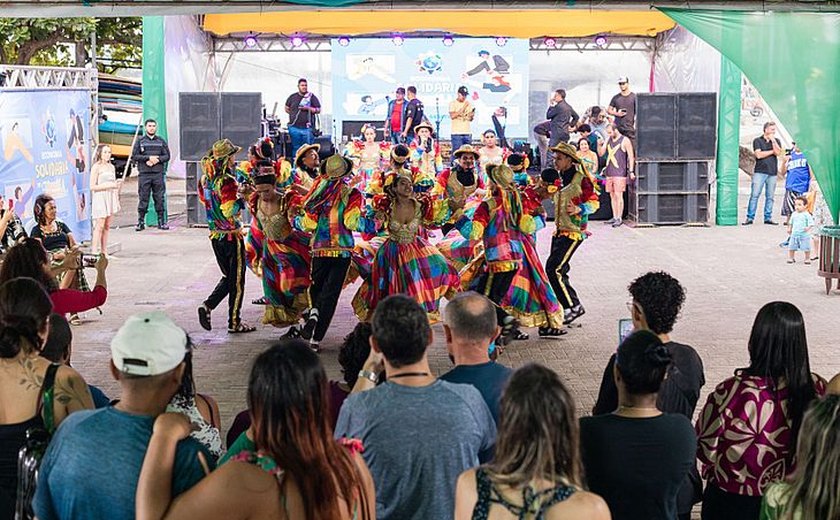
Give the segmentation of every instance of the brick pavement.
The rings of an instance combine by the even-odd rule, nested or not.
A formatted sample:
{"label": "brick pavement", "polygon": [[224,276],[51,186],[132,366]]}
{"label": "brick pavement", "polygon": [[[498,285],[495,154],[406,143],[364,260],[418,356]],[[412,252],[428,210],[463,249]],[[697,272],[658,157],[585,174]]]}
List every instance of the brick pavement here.
{"label": "brick pavement", "polygon": [[[783,229],[759,224],[748,227],[613,229],[596,222],[591,226],[594,234],[581,248],[572,262],[571,277],[588,311],[577,328],[560,340],[532,339],[509,348],[500,362],[516,367],[533,360],[557,370],[573,390],[581,414],[587,412],[594,403],[605,362],[617,346],[617,319],[626,317],[627,285],[635,277],[651,269],[665,269],[682,281],[687,291],[687,303],[673,334],[675,339],[695,346],[705,363],[707,384],[704,395],[717,383],[748,362],[746,343],[755,313],[766,302],[782,299],[796,304],[805,314],[813,370],[828,378],[840,370],[840,359],[837,355],[837,319],[840,314],[840,293],[825,297],[823,280],[816,276],[816,266],[786,265],[784,253],[777,245],[782,238]],[[264,326],[248,336],[226,334],[224,303],[212,318],[221,329],[206,333],[197,323],[196,308],[213,287],[219,275],[204,229],[189,229],[176,214],[169,233],[152,229],[137,234],[130,228],[115,229],[110,236],[123,245],[108,268],[110,295],[102,316],[89,312],[84,325],[74,328],[73,365],[90,381],[114,396],[117,389],[108,372],[109,340],[126,317],[136,312],[162,308],[187,329],[199,347],[194,362],[198,389],[218,398],[225,429],[236,412],[244,408],[248,368],[256,354],[271,344],[282,331]],[[330,377],[341,377],[336,354],[341,340],[357,323],[349,304],[355,288],[344,291],[333,325],[324,342],[322,357]],[[437,324],[430,357],[433,370],[439,374],[449,369],[441,327]],[[251,322],[258,322],[262,308],[246,303],[260,295],[260,283],[249,272],[243,316]],[[121,226],[134,223],[131,200],[125,200]],[[547,256],[549,230],[542,230],[538,243],[543,260]],[[173,205],[179,195],[174,189]]]}

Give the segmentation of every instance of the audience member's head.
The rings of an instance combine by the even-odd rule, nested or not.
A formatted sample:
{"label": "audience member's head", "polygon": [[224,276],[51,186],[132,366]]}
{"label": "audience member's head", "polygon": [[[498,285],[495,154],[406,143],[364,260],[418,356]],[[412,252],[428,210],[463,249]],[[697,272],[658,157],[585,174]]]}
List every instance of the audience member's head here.
{"label": "audience member's head", "polygon": [[370,353],[370,339],[372,332],[371,324],[367,322],[359,322],[350,334],[346,336],[338,354],[338,362],[341,367],[344,380],[351,389],[354,386],[358,378],[358,374],[362,369],[366,360]]}
{"label": "audience member's head", "polygon": [[749,368],[738,370],[752,376],[772,378],[777,385],[782,381],[787,383],[790,401],[788,407],[792,435],[795,442],[805,410],[816,395],[810,367],[804,319],[798,308],[791,303],[776,301],[767,304],[759,310],[754,322],[748,345],[750,360]]}
{"label": "audience member's head", "polygon": [[572,395],[554,371],[537,364],[528,364],[515,371],[505,389],[500,401],[500,421],[493,461],[489,467],[495,481],[515,488],[524,487],[535,481],[546,479],[555,482],[565,482],[573,486],[582,487],[583,481],[579,448],[579,427]]}
{"label": "audience member's head", "polygon": [[427,313],[413,298],[404,295],[396,294],[386,298],[377,305],[372,320],[372,347],[383,354],[386,363],[394,368],[398,368],[417,363],[425,357],[427,348],[432,341],[432,331],[429,325]]}
{"label": "audience member's head", "polygon": [[49,334],[45,344],[40,355],[54,363],[64,364],[69,366],[70,362],[73,338],[71,328],[66,318],[62,314],[52,313],[49,318]]}
{"label": "audience member's head", "polygon": [[635,328],[646,328],[657,334],[662,335],[670,333],[685,301],[685,292],[679,281],[667,273],[660,271],[658,272],[649,272],[634,280],[628,287],[633,303],[631,310]]}
{"label": "audience member's head", "polygon": [[633,333],[622,342],[616,353],[615,370],[617,387],[624,389],[627,394],[640,396],[658,393],[672,358],[671,354],[656,334],[647,330],[640,330]]}
{"label": "audience member's head", "polygon": [[0,358],[8,359],[15,358],[20,352],[29,353],[40,351],[49,334],[49,317],[52,311],[52,303],[48,294],[36,281],[30,278],[14,278],[0,285]]}
{"label": "audience member's head", "polygon": [[37,196],[33,204],[33,212],[38,224],[46,224],[55,219],[56,207],[54,198],[47,194],[43,193]]}
{"label": "audience member's head", "polygon": [[161,310],[139,314],[129,317],[111,341],[111,366],[112,374],[122,388],[123,400],[140,397],[159,407],[164,408],[181,386],[185,368],[185,358],[190,348],[189,339],[185,331],[179,327]]}
{"label": "audience member's head", "polygon": [[591,126],[588,124],[583,124],[578,127],[578,131],[585,137],[589,135],[592,131]]}
{"label": "audience member's head", "polygon": [[790,486],[785,498],[784,510],[792,514],[781,518],[822,519],[840,519],[840,442],[840,395],[828,395],[814,402],[804,416],[799,435],[796,459],[796,470],[790,481]]}
{"label": "audience member's head", "polygon": [[39,283],[45,290],[50,291],[55,288],[55,280],[48,274],[49,264],[49,256],[39,239],[26,238],[8,249],[0,269],[0,284],[15,278],[24,277],[33,279]]}
{"label": "audience member's head", "polygon": [[339,505],[344,497],[357,497],[361,490],[361,484],[349,453],[335,442],[328,414],[322,412],[328,408],[328,383],[326,374],[319,358],[304,341],[292,339],[281,341],[257,357],[251,371],[248,388],[248,404],[251,411],[253,439],[258,449],[267,453],[291,476],[301,493],[307,518],[341,518]]}
{"label": "audience member's head", "polygon": [[444,317],[444,330],[450,355],[456,364],[462,362],[460,358],[474,356],[483,356],[486,361],[488,347],[498,335],[500,331],[497,320],[494,304],[483,295],[470,291],[458,295],[446,305]]}

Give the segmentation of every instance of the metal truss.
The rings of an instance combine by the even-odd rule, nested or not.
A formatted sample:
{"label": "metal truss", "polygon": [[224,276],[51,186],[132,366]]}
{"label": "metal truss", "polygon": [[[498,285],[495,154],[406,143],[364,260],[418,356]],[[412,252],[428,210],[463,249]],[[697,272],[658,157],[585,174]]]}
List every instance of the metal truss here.
{"label": "metal truss", "polygon": [[95,91],[98,84],[98,78],[96,69],[5,65],[0,65],[0,88],[11,90],[71,90],[88,89]]}
{"label": "metal truss", "polygon": [[325,52],[329,52],[331,49],[330,39],[326,38],[305,38],[299,46],[294,46],[291,41],[290,37],[279,36],[275,35],[260,35],[256,37],[256,43],[252,46],[246,45],[244,37],[233,37],[213,38],[213,44],[214,52]]}
{"label": "metal truss", "polygon": [[[656,42],[655,38],[616,36],[604,35],[605,41],[600,45],[596,43],[595,37],[577,38],[531,38],[530,43],[530,51],[563,52],[574,51],[578,52],[591,51],[635,51],[652,52],[655,48]],[[552,46],[550,40],[554,40]]]}

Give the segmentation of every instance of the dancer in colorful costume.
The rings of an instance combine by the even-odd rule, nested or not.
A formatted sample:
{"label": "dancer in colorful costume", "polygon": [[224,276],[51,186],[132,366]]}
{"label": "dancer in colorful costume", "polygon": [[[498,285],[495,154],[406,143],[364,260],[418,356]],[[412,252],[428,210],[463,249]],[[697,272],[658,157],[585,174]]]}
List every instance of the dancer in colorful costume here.
{"label": "dancer in colorful costume", "polygon": [[428,122],[423,122],[414,128],[416,137],[410,144],[414,188],[416,193],[424,193],[430,190],[434,185],[438,175],[443,170],[443,162],[438,141],[432,137],[432,127]]}
{"label": "dancer in colorful costume", "polygon": [[389,174],[386,178],[385,194],[374,197],[368,219],[377,223],[387,230],[388,237],[376,253],[369,282],[362,286],[354,299],[354,308],[359,318],[364,321],[369,320],[378,303],[387,296],[394,294],[406,294],[416,299],[427,312],[431,323],[439,320],[439,302],[442,297],[451,298],[459,289],[458,273],[439,251],[424,238],[423,227],[436,227],[447,220],[463,206],[463,199],[442,200],[422,194],[415,194],[412,177],[403,169]]}
{"label": "dancer in colorful costume", "polygon": [[346,146],[344,154],[352,160],[354,165],[354,176],[350,184],[360,189],[367,197],[372,197],[374,193],[369,190],[369,186],[381,186],[381,179],[389,161],[391,147],[389,142],[376,142],[376,130],[371,124],[364,124],[361,130],[363,140],[352,140]]}
{"label": "dancer in colorful costume", "polygon": [[[456,163],[450,168],[445,168],[437,178],[437,182],[432,191],[432,195],[438,197],[459,199],[463,197],[465,201],[464,211],[468,212],[478,206],[486,192],[486,186],[475,167],[480,154],[470,145],[464,145],[452,153]],[[451,220],[442,226],[443,236],[448,236],[455,226],[455,220]]]}
{"label": "dancer in colorful costume", "polygon": [[295,154],[294,169],[291,176],[286,182],[284,187],[290,187],[300,194],[305,195],[318,177],[319,173],[320,159],[319,155],[320,145],[316,144],[307,144],[300,147]]}
{"label": "dancer in colorful costume", "polygon": [[293,216],[299,211],[300,197],[292,190],[280,190],[276,185],[284,183],[291,172],[286,161],[271,162],[270,143],[260,143],[254,164],[252,180],[255,190],[250,200],[251,212],[253,216],[246,245],[246,252],[249,266],[256,275],[262,278],[265,309],[263,323],[279,327],[296,324],[309,306],[310,267],[311,257],[309,248],[311,237],[292,227]]}
{"label": "dancer in colorful costume", "polygon": [[589,234],[587,228],[589,215],[597,211],[599,204],[598,194],[590,177],[577,155],[575,148],[571,144],[561,142],[550,149],[554,154],[554,166],[553,175],[547,175],[545,170],[541,175],[543,183],[560,187],[553,195],[555,204],[555,220],[556,230],[552,238],[551,251],[545,267],[552,287],[564,309],[564,323],[568,325],[583,315],[585,310],[569,281],[570,259]]}
{"label": "dancer in colorful costume", "polygon": [[364,197],[358,189],[350,186],[347,178],[352,172],[352,163],[348,158],[335,154],[326,159],[320,166],[320,174],[301,204],[305,216],[298,220],[304,231],[312,231],[311,246],[312,263],[311,272],[312,284],[310,290],[312,306],[308,313],[306,323],[302,331],[302,337],[310,342],[310,346],[317,351],[331,323],[344,282],[351,264],[351,257],[354,247],[353,231],[359,230]]}

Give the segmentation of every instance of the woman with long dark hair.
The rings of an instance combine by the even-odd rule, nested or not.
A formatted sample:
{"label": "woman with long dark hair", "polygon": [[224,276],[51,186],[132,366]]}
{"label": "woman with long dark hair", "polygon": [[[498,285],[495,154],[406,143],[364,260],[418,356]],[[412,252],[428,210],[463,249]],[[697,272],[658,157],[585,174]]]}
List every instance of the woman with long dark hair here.
{"label": "woman with long dark hair", "polygon": [[467,471],[458,478],[456,493],[455,520],[485,520],[491,518],[541,518],[601,520],[611,518],[606,503],[598,496],[585,491],[579,448],[579,431],[574,401],[567,387],[552,370],[537,364],[529,364],[517,370],[511,377],[500,401],[500,421],[493,462]]}
{"label": "woman with long dark hair", "polygon": [[212,519],[304,519],[309,520],[370,519],[376,514],[372,478],[359,452],[361,448],[359,441],[340,442],[334,440],[328,414],[322,412],[328,408],[327,377],[318,356],[302,340],[284,340],[257,357],[249,378],[248,401],[253,423],[250,432],[254,442],[233,455],[232,459],[185,493],[172,499],[171,482],[175,451],[178,440],[190,434],[190,424],[183,415],[165,414],[158,417],[140,476],[137,493],[137,520],[193,518]]}
{"label": "woman with long dark hair", "polygon": [[[25,441],[27,430],[39,427],[51,433],[73,411],[94,408],[90,392],[83,378],[72,367],[54,364],[39,355],[49,333],[49,322],[52,306],[49,296],[36,280],[28,278],[14,278],[0,285],[0,411],[0,513],[0,518],[12,518],[16,495],[18,451]],[[51,387],[51,398],[46,396]]]}
{"label": "woman with long dark hair", "polygon": [[34,279],[48,293],[53,305],[53,312],[60,314],[83,312],[103,305],[107,298],[107,283],[105,274],[108,264],[107,255],[100,255],[95,265],[97,273],[95,286],[92,291],[81,291],[73,289],[59,288],[55,277],[67,270],[77,269],[81,261],[81,253],[77,250],[72,250],[65,255],[60,262],[50,263],[49,255],[39,239],[25,238],[20,242],[9,249],[0,268],[0,284],[14,278],[23,277]]}
{"label": "woman with long dark hair", "polygon": [[193,372],[193,345],[191,339],[187,335],[187,353],[184,359],[184,374],[179,388],[167,407],[168,412],[182,413],[188,417],[195,428],[190,435],[199,442],[217,459],[222,455],[223,451],[220,430],[220,414],[217,402],[210,396],[197,392]]}
{"label": "woman with long dark hair", "polygon": [[763,499],[761,514],[761,520],[840,520],[840,431],[840,395],[829,395],[814,403],[804,416],[798,439],[798,444],[796,456],[797,468],[787,481],[774,484],[769,487]]}
{"label": "woman with long dark hair", "polygon": [[771,302],[760,309],[755,319],[748,345],[750,366],[736,370],[735,375],[719,384],[709,396],[696,425],[699,443],[698,455],[707,484],[704,495],[702,515],[704,519],[727,520],[758,519],[762,497],[769,485],[784,478],[792,471],[795,447],[805,411],[816,396],[824,394],[826,383],[820,376],[811,373],[804,322],[801,312],[792,304],[785,302]]}

